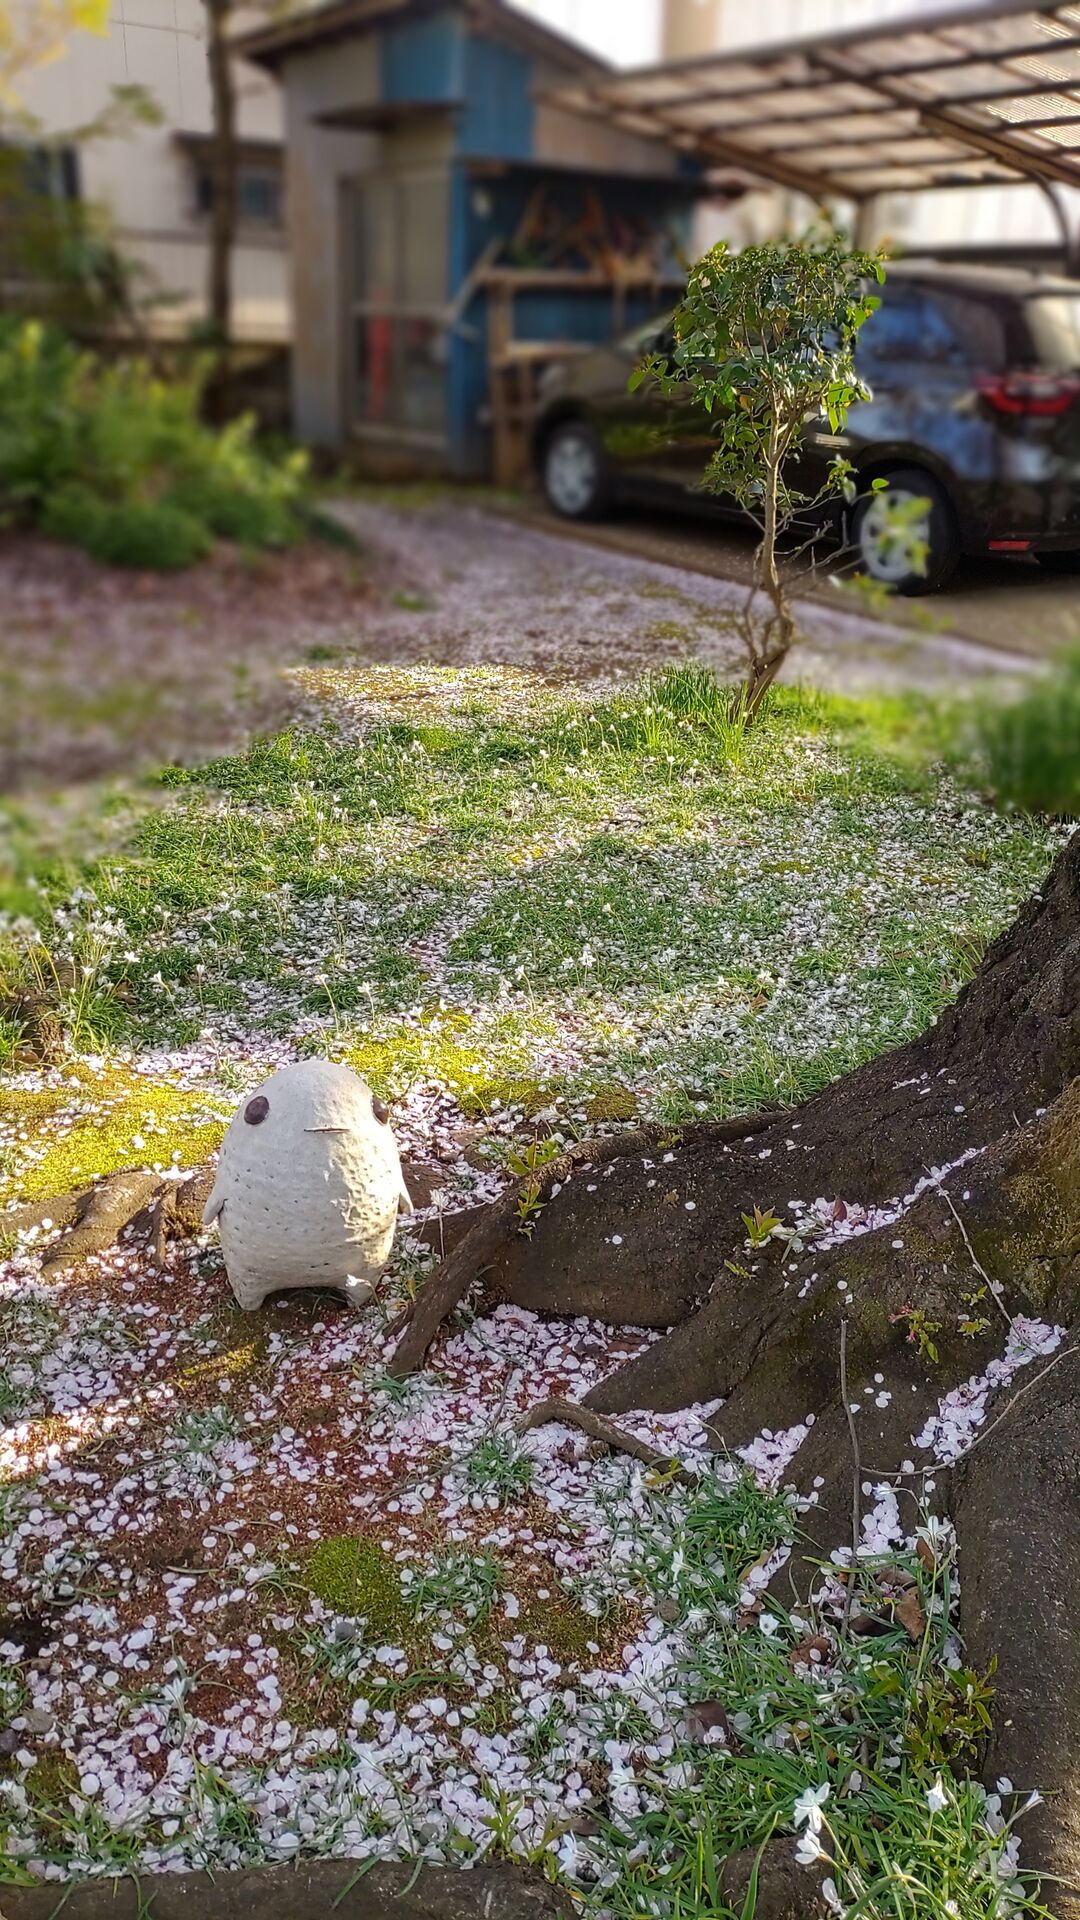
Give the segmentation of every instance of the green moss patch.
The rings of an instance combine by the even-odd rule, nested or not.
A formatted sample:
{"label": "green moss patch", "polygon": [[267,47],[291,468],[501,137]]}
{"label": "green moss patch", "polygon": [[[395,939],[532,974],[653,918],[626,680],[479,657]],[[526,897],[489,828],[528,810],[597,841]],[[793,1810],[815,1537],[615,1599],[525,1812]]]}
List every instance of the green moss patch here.
{"label": "green moss patch", "polygon": [[637,1098],[627,1089],[616,1084],[600,1087],[585,1103],[584,1110],[587,1120],[593,1125],[617,1121],[629,1121],[635,1118],[638,1112]]}
{"label": "green moss patch", "polygon": [[402,1593],[397,1567],[380,1545],[370,1537],[343,1535],[324,1539],[314,1550],[306,1565],[304,1579],[316,1596],[334,1612],[351,1618],[364,1617],[370,1639],[400,1645],[415,1633],[414,1617]]}
{"label": "green moss patch", "polygon": [[516,1108],[527,1118],[535,1117],[565,1091],[564,1084],[543,1082],[528,1073],[529,1050],[510,1030],[485,1025],[472,1041],[467,1037],[471,1024],[465,1016],[439,1016],[428,1022],[400,1023],[378,1037],[366,1036],[350,1047],[345,1057],[379,1094],[393,1097],[417,1082],[434,1082],[452,1091],[466,1116],[480,1119],[495,1111]]}
{"label": "green moss patch", "polygon": [[519,1623],[520,1630],[531,1643],[546,1646],[551,1656],[565,1664],[586,1668],[593,1664],[596,1657],[592,1649],[602,1641],[601,1625],[597,1618],[587,1613],[571,1595],[559,1589],[547,1600],[533,1599],[523,1611]]}
{"label": "green moss patch", "polygon": [[191,1167],[200,1164],[219,1145],[225,1129],[227,1100],[161,1084],[115,1067],[95,1072],[83,1064],[71,1074],[71,1084],[37,1091],[6,1086],[0,1093],[0,1202],[47,1198],[116,1171],[147,1166]]}

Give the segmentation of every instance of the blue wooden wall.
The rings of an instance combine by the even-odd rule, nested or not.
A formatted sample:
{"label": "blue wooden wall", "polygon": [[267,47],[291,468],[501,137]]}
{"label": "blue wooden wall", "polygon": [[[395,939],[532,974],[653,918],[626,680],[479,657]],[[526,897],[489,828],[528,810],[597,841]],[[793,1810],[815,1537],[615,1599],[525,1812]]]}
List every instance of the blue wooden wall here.
{"label": "blue wooden wall", "polygon": [[474,156],[526,159],[532,155],[533,137],[532,62],[527,54],[491,39],[468,36],[465,61],[466,104],[459,128],[459,151]]}
{"label": "blue wooden wall", "polygon": [[[450,164],[448,273],[447,298],[449,302],[491,239],[513,237],[535,187],[542,184],[550,202],[561,203],[569,220],[579,214],[590,176],[512,167],[532,158],[534,125],[532,57],[520,48],[470,32],[466,17],[452,6],[383,28],[378,36],[381,92],[385,102],[445,107],[452,114],[454,158]],[[480,475],[488,469],[488,435],[477,419],[488,398],[486,296],[473,299],[448,343],[447,425],[453,471]],[[611,337],[613,296],[606,290],[540,290],[516,296],[517,332],[524,338],[603,341]],[[614,213],[689,233],[689,203],[685,192],[669,181],[604,177],[592,182],[603,204]],[[626,327],[645,322],[657,307],[657,295],[647,292],[625,299]],[[511,162],[507,175],[481,181],[470,180],[467,162],[478,158]]]}
{"label": "blue wooden wall", "polygon": [[380,86],[382,100],[393,103],[453,103],[465,100],[464,24],[461,15],[451,9],[427,16],[401,22],[383,29],[379,35]]}

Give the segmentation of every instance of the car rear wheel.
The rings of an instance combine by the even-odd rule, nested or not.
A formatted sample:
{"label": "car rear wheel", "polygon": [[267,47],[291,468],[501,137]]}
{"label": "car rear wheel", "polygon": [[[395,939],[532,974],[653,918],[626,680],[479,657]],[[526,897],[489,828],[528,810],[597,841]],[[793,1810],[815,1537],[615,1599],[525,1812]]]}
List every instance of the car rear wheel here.
{"label": "car rear wheel", "polygon": [[1040,568],[1053,574],[1080,574],[1080,550],[1073,550],[1057,550],[1039,553],[1037,557]]}
{"label": "car rear wheel", "polygon": [[[886,475],[887,488],[860,498],[851,517],[850,540],[859,569],[875,581],[907,596],[940,590],[953,574],[961,552],[953,512],[942,487],[929,473],[915,469],[898,469]],[[897,522],[895,509],[906,509]],[[926,503],[916,511],[916,501]]]}
{"label": "car rear wheel", "polygon": [[603,514],[611,503],[611,488],[605,452],[599,437],[588,423],[582,420],[569,420],[555,425],[544,442],[541,467],[543,486],[549,504],[560,516],[575,519],[592,519]]}

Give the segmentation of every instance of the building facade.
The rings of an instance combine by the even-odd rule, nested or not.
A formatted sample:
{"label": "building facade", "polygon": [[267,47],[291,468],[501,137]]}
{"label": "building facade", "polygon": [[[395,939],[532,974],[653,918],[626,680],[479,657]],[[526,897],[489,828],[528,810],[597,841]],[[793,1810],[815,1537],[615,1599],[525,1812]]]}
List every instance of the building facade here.
{"label": "building facade", "polygon": [[[49,154],[51,190],[77,195],[106,209],[120,248],[144,269],[140,291],[154,296],[148,323],[161,337],[185,337],[206,311],[207,232],[212,186],[208,162],[211,109],[203,0],[113,0],[107,35],[73,33],[63,54],[20,79],[20,96],[48,141],[60,143]],[[282,346],[290,339],[281,96],[271,76],[240,58],[235,68],[240,146],[237,242],[233,259],[234,337],[243,345]],[[129,128],[117,138],[95,138],[81,145],[64,141],[71,130],[88,125],[108,107],[114,88],[134,84],[146,90],[160,110],[160,125]]]}
{"label": "building facade", "polygon": [[517,476],[530,404],[546,364],[646,320],[670,302],[683,284],[699,178],[695,169],[662,143],[589,124],[552,103],[551,94],[583,74],[602,75],[605,63],[499,0],[332,0],[243,40],[245,54],[279,79],[284,99],[294,324],[292,367],[294,428],[306,442],[471,475]]}

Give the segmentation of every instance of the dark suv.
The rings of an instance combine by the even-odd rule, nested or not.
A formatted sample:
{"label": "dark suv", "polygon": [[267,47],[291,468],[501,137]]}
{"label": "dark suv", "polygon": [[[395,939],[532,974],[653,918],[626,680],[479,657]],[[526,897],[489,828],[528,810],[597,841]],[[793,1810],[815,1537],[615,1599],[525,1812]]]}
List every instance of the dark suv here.
{"label": "dark suv", "polygon": [[[845,432],[832,436],[824,419],[809,425],[804,446],[805,492],[816,492],[829,461],[841,452],[851,460],[864,486],[843,530],[863,571],[904,593],[943,587],[961,554],[1030,553],[1045,567],[1080,571],[1080,283],[1027,272],[904,262],[890,266],[880,308],[860,333],[857,362],[874,398],[851,408]],[[620,495],[693,505],[736,517],[735,504],[699,489],[710,446],[709,418],[688,396],[665,400],[654,380],[629,393],[628,374],[643,351],[664,341],[668,328],[656,323],[626,339],[550,370],[534,427],[534,455],[548,500],[557,513],[573,518],[599,517]],[[886,534],[881,496],[868,490],[870,479],[887,476],[890,495],[927,501],[925,521],[913,529],[928,554],[921,572],[904,545]]]}

